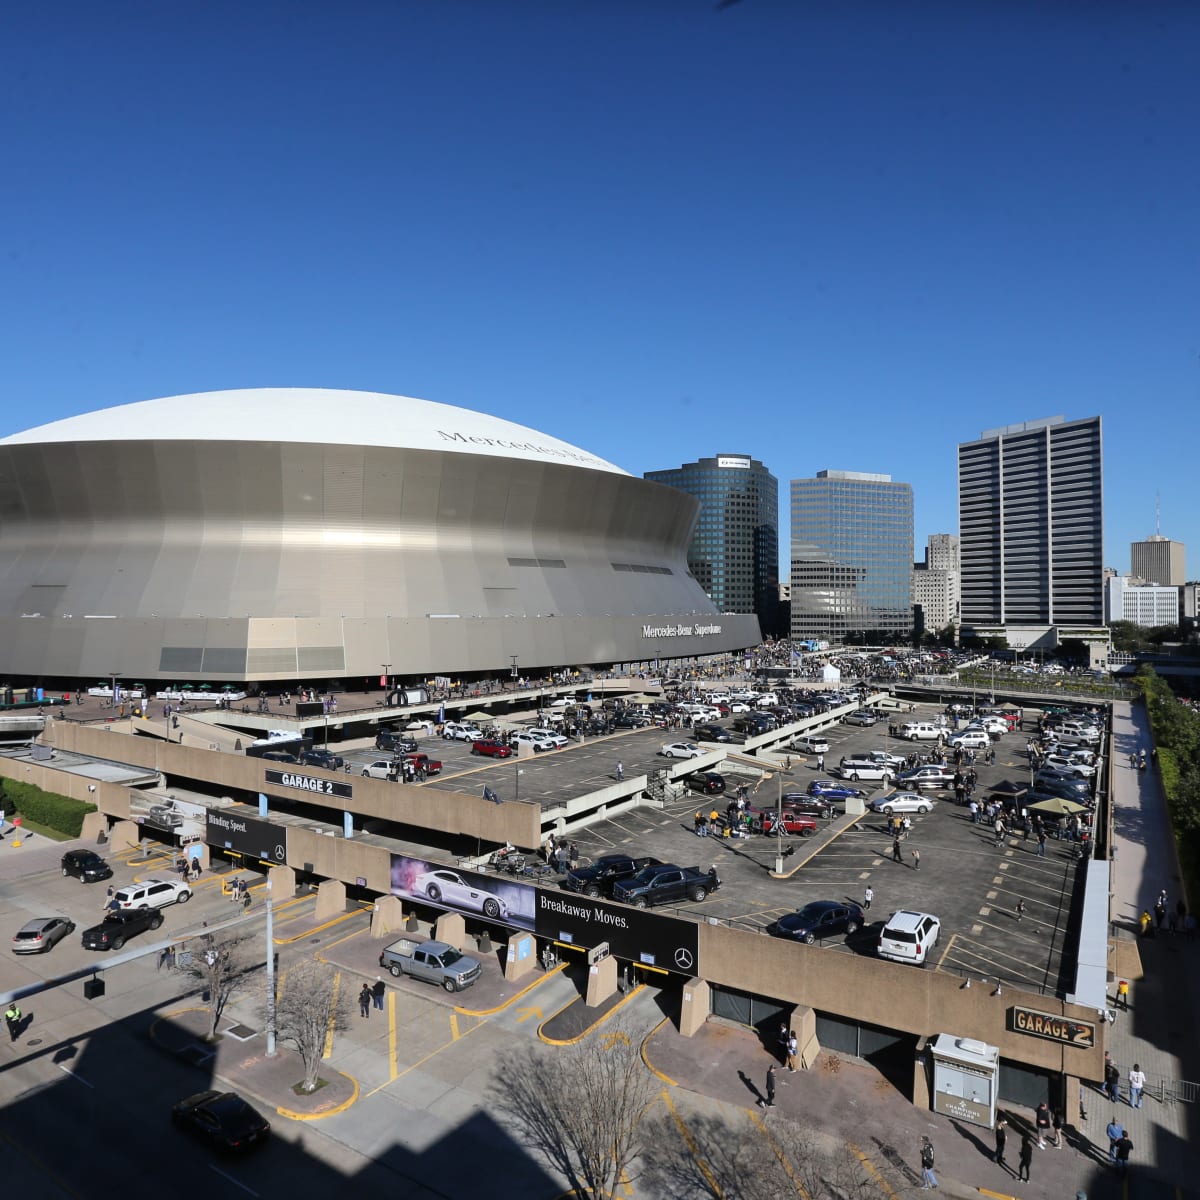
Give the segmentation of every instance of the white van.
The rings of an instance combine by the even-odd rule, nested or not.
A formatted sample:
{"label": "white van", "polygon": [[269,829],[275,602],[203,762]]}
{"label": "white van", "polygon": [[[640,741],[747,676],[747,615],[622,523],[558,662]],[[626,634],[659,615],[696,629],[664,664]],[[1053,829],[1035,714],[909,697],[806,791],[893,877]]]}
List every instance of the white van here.
{"label": "white van", "polygon": [[928,722],[910,722],[902,725],[899,732],[901,737],[910,740],[939,740],[945,735],[946,731],[944,727]]}

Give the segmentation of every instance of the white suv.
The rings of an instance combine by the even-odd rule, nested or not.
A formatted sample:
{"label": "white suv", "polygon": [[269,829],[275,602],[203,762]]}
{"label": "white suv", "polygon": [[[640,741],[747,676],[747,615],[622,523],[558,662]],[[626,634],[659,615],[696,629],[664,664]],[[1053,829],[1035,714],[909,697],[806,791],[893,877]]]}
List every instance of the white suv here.
{"label": "white suv", "polygon": [[940,930],[940,920],[931,914],[908,910],[901,910],[892,914],[879,936],[877,951],[880,957],[896,961],[924,965],[937,941]]}
{"label": "white suv", "polygon": [[139,883],[130,885],[117,891],[113,897],[121,909],[140,908],[160,908],[177,903],[186,903],[191,897],[192,891],[186,883],[169,880],[152,879]]}
{"label": "white suv", "polygon": [[475,741],[483,739],[483,731],[474,725],[456,722],[448,722],[443,726],[442,737],[448,740]]}
{"label": "white suv", "polygon": [[556,749],[555,742],[543,735],[536,735],[528,730],[511,734],[509,744],[515,749],[525,745],[531,746],[535,752]]}
{"label": "white suv", "polygon": [[541,727],[537,727],[529,730],[528,732],[535,737],[542,740],[551,742],[556,749],[570,744],[569,739],[565,736],[553,730]]}

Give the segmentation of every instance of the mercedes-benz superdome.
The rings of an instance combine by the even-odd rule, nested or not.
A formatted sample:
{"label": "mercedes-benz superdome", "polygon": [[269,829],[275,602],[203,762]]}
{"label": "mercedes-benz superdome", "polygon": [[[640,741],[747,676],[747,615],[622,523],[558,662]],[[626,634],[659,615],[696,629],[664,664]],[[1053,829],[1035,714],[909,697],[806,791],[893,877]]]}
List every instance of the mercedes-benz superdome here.
{"label": "mercedes-benz superdome", "polygon": [[566,442],[493,416],[415,398],[358,391],[273,388],[202,393],[133,403],[64,419],[0,439],[0,672],[10,678],[73,681],[119,670],[125,679],[253,682],[462,673],[662,660],[733,651],[759,642],[757,618],[719,612],[687,570],[686,553],[699,505],[680,491],[643,480]]}

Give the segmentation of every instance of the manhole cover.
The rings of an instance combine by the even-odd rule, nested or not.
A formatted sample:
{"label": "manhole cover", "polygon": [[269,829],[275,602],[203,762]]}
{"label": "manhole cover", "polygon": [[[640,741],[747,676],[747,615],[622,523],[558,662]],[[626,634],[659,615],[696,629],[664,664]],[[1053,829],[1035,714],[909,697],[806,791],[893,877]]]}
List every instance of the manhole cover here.
{"label": "manhole cover", "polygon": [[257,1036],[258,1031],[240,1023],[227,1028],[225,1032],[229,1035],[239,1040],[245,1041]]}
{"label": "manhole cover", "polygon": [[39,1038],[35,1038],[28,1041],[27,1045],[31,1047],[35,1047],[43,1044],[43,1039]]}

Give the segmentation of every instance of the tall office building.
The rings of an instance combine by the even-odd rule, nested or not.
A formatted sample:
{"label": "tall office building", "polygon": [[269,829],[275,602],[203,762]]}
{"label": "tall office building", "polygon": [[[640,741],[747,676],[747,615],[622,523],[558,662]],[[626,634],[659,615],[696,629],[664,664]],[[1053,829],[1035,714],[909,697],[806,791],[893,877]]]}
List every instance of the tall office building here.
{"label": "tall office building", "polygon": [[757,613],[763,632],[771,632],[779,606],[778,579],[778,486],[776,478],[757,460],[745,455],[723,454],[671,469],[647,472],[645,479],[671,486],[699,499],[701,507],[687,555],[689,570],[722,613]]}
{"label": "tall office building", "polygon": [[960,616],[960,568],[959,537],[949,534],[933,534],[928,537],[924,563],[914,564],[913,581],[914,605],[924,634],[939,634],[949,627],[957,628]]}
{"label": "tall office building", "polygon": [[1185,545],[1155,533],[1145,540],[1131,543],[1131,576],[1142,579],[1147,582],[1166,586],[1179,587],[1186,583]]}
{"label": "tall office building", "polygon": [[978,440],[958,445],[962,594],[961,613],[964,626],[1099,627],[1103,625],[1103,510],[1101,417],[1067,422],[1061,416],[1011,425],[982,433]]}
{"label": "tall office building", "polygon": [[811,478],[791,481],[791,634],[794,639],[817,637],[844,640],[848,634],[874,633],[888,640],[908,635],[912,630],[913,500],[911,484],[893,482],[890,475],[826,470]]}

